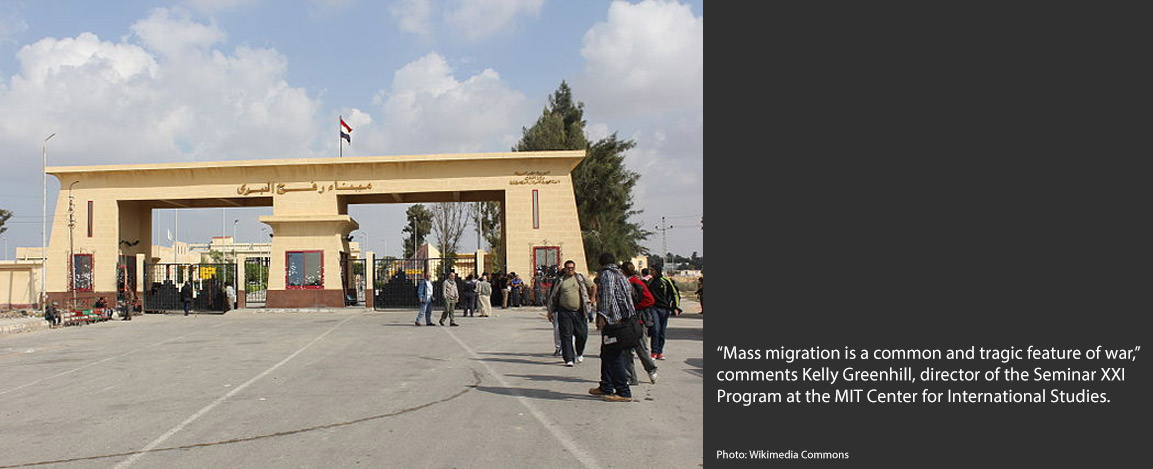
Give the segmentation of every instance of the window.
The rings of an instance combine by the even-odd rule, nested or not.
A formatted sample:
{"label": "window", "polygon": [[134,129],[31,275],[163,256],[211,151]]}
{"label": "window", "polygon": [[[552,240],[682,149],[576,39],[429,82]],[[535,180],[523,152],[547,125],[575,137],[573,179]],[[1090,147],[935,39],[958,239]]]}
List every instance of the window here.
{"label": "window", "polygon": [[73,257],[73,288],[77,291],[93,291],[93,279],[92,275],[93,269],[93,254],[75,254]]}
{"label": "window", "polygon": [[533,254],[534,270],[539,272],[543,269],[547,272],[555,272],[560,266],[560,247],[533,247]]}
{"label": "window", "polygon": [[286,289],[323,289],[323,251],[288,251],[286,255]]}
{"label": "window", "polygon": [[540,229],[539,208],[539,190],[532,190],[532,207],[533,229]]}
{"label": "window", "polygon": [[87,237],[93,237],[93,217],[94,201],[87,201]]}

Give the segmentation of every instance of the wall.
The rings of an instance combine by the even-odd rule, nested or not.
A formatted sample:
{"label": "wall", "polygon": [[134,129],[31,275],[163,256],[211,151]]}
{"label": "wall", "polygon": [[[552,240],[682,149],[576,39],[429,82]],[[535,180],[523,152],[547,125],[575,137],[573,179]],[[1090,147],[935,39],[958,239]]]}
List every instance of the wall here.
{"label": "wall", "polygon": [[0,261],[0,309],[10,310],[27,309],[32,309],[36,306],[39,287],[39,278],[40,266],[39,262],[17,261]]}

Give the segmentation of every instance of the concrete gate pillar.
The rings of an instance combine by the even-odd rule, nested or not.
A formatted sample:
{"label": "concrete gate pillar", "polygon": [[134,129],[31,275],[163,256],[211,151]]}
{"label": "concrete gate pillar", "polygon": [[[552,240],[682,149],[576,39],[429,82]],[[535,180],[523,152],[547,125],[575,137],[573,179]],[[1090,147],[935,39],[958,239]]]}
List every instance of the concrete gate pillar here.
{"label": "concrete gate pillar", "polygon": [[365,283],[364,287],[365,297],[365,305],[366,309],[374,309],[375,263],[375,253],[369,250],[364,257],[365,259],[365,274],[364,279]]}
{"label": "concrete gate pillar", "polygon": [[[358,223],[341,211],[335,192],[325,190],[325,185],[295,183],[291,185],[277,184],[273,207],[273,215],[260,217],[260,221],[270,226],[273,232],[270,257],[270,272],[266,307],[271,308],[344,307],[344,286],[341,281],[341,252],[349,252],[347,236],[359,227]],[[305,259],[304,265],[289,266],[290,254],[297,260]],[[318,252],[320,266],[312,265]]]}
{"label": "concrete gate pillar", "polygon": [[246,294],[247,284],[246,269],[245,267],[248,256],[244,254],[238,254],[234,259],[237,271],[235,288],[237,296],[237,309],[242,309],[246,308]]}

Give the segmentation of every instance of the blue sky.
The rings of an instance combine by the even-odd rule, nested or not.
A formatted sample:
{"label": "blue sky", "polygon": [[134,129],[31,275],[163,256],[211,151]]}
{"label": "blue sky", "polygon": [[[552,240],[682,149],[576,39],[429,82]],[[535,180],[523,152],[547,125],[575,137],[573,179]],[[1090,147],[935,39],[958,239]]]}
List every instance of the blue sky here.
{"label": "blue sky", "polygon": [[[0,1],[0,207],[16,212],[8,225],[6,259],[20,246],[40,245],[40,149],[45,136],[57,134],[48,144],[48,166],[336,156],[338,115],[354,128],[352,145],[344,147],[344,156],[507,151],[535,120],[562,79],[585,106],[588,133],[593,140],[615,132],[638,143],[625,160],[642,178],[633,193],[643,227],[652,230],[666,217],[668,250],[679,254],[704,253],[699,219],[703,214],[703,6],[701,1],[651,0],[629,2],[537,0],[370,1],[354,0],[17,1]],[[181,210],[179,239],[195,243],[235,231],[239,241],[259,241],[263,235],[257,218],[271,209]],[[349,207],[372,251],[399,254],[406,205],[365,205]],[[155,212],[157,241],[163,241],[176,216],[169,210]],[[49,177],[49,215],[59,183]],[[662,248],[659,232],[644,244],[655,252]],[[464,236],[465,249],[475,249],[475,236]]]}

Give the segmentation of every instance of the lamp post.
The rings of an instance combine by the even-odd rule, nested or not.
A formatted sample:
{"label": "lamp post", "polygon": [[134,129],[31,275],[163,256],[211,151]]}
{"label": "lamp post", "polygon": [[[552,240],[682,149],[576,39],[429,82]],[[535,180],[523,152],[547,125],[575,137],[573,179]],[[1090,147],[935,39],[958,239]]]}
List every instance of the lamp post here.
{"label": "lamp post", "polygon": [[68,284],[71,298],[71,302],[68,306],[72,308],[76,307],[75,279],[76,275],[74,262],[75,262],[74,246],[73,235],[75,223],[74,212],[74,201],[72,193],[72,188],[79,180],[71,182],[68,188],[68,201],[69,205],[68,210],[69,246],[69,259],[67,264],[69,267],[68,271],[69,279]]}
{"label": "lamp post", "polygon": [[236,246],[237,242],[236,237],[236,233],[237,225],[239,221],[238,219],[234,219],[233,228],[232,247],[233,259],[234,263],[236,259]]}
{"label": "lamp post", "polygon": [[41,310],[43,310],[47,301],[47,293],[45,289],[45,282],[48,270],[47,263],[46,240],[46,222],[47,218],[46,213],[46,147],[47,141],[54,137],[57,133],[52,133],[43,140],[42,145],[42,233],[41,266],[41,277],[40,294],[42,298],[41,305]]}

